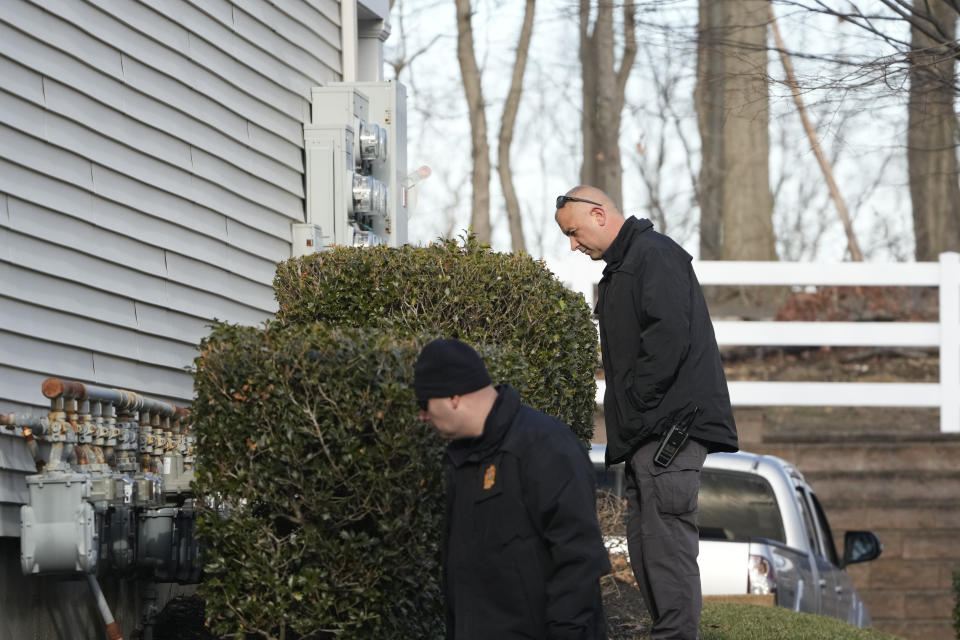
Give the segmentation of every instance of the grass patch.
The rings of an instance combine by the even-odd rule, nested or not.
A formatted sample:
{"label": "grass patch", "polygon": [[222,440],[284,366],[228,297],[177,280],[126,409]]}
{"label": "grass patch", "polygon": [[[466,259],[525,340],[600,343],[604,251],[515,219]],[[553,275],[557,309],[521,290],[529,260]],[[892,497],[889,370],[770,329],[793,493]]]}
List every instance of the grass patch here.
{"label": "grass patch", "polygon": [[839,620],[825,616],[794,612],[784,608],[724,603],[706,604],[701,615],[700,640],[767,640],[774,638],[781,640],[895,640],[899,637],[870,628],[860,629]]}

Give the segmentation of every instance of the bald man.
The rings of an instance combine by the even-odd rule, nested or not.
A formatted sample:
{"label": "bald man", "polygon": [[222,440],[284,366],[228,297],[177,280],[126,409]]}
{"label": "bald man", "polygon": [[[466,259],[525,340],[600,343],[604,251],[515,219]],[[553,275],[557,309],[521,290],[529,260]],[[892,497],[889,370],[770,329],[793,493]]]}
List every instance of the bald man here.
{"label": "bald man", "polygon": [[604,405],[607,442],[606,465],[626,461],[626,490],[628,502],[628,547],[632,568],[653,620],[651,640],[696,639],[702,603],[697,559],[699,536],[696,522],[700,472],[707,452],[738,450],[738,440],[726,382],[709,313],[688,253],[668,237],[655,231],[649,219],[625,218],[608,196],[596,187],[578,186],[556,199],[556,222],[570,241],[570,249],[606,262],[596,305],[606,386]]}

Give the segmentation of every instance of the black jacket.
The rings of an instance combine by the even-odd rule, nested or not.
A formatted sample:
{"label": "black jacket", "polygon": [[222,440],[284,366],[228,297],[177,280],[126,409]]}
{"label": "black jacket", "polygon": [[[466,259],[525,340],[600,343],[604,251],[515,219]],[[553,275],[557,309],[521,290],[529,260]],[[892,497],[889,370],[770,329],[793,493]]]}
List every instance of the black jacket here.
{"label": "black jacket", "polygon": [[631,217],[625,223],[614,241],[603,254],[606,265],[600,282],[597,307],[605,381],[604,409],[608,442],[606,452],[608,465],[625,460],[639,445],[663,432],[671,419],[684,415],[698,405],[701,411],[689,433],[711,451],[737,451],[738,440],[726,382],[709,313],[689,255],[671,239],[654,231],[650,220]]}
{"label": "black jacket", "polygon": [[598,579],[611,569],[596,517],[594,473],[582,444],[564,423],[522,404],[516,390],[503,384],[480,438],[452,442],[448,447],[445,466],[447,498],[444,562],[448,638],[459,640],[565,639],[590,640],[606,638]]}

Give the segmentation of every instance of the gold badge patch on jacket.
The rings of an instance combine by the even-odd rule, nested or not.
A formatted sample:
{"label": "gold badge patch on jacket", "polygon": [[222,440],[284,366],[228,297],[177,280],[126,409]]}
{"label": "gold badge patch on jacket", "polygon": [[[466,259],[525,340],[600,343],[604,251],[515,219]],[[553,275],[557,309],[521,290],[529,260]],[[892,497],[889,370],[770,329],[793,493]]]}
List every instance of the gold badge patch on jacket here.
{"label": "gold badge patch on jacket", "polygon": [[484,475],[483,484],[483,490],[490,490],[494,486],[496,478],[496,466],[492,463],[486,470]]}

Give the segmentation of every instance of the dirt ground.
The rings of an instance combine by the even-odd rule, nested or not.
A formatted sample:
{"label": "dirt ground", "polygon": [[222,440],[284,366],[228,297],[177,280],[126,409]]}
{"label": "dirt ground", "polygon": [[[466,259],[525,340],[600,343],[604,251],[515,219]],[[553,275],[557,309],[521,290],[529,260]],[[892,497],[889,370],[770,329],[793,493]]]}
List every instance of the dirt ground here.
{"label": "dirt ground", "polygon": [[645,604],[633,577],[625,555],[612,555],[611,560],[613,572],[603,578],[601,582],[608,635],[609,640],[644,640],[649,637],[651,621]]}
{"label": "dirt ground", "polygon": [[729,381],[749,380],[756,381],[905,382],[937,382],[939,375],[939,360],[936,351],[900,348],[823,347],[819,348],[774,348],[758,349],[740,348],[723,350],[722,354],[725,372]]}
{"label": "dirt ground", "polygon": [[[722,356],[728,381],[793,381],[887,383],[930,383],[939,381],[939,358],[936,350],[850,347],[838,348],[797,348],[724,350]],[[775,440],[780,436],[801,437],[815,437],[816,433],[849,434],[935,433],[939,431],[939,412],[937,408],[897,407],[836,407],[796,406],[780,407],[735,408],[739,427],[749,428],[750,419],[740,422],[749,414],[761,414],[765,440]],[[754,435],[744,432],[741,437]]]}

